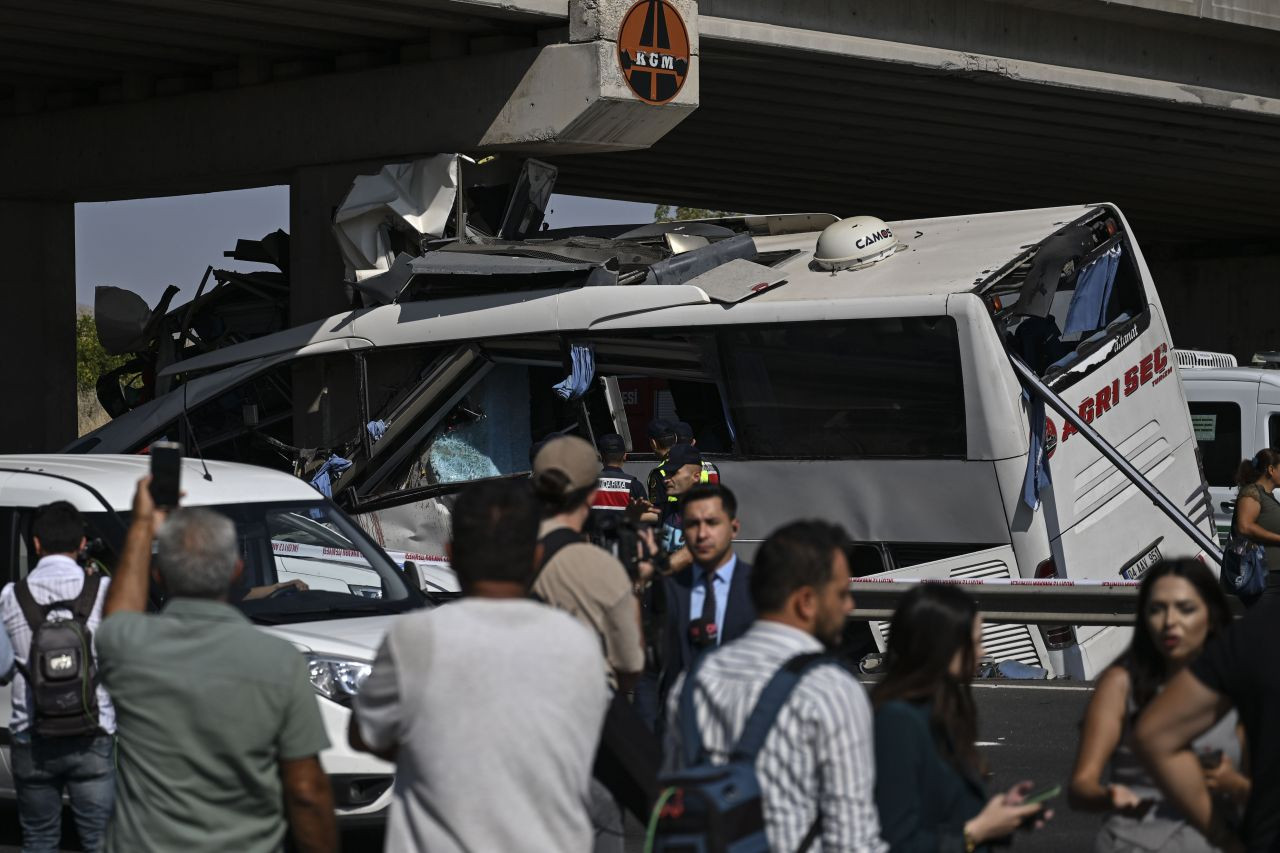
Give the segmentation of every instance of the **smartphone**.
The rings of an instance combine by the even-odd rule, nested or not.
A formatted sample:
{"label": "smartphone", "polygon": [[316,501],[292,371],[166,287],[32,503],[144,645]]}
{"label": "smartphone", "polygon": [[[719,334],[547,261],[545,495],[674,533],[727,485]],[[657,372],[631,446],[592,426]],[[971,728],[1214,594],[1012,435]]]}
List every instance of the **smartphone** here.
{"label": "smartphone", "polygon": [[1223,749],[1213,749],[1198,752],[1197,756],[1203,769],[1212,769],[1216,768],[1222,763],[1223,753]]}
{"label": "smartphone", "polygon": [[1035,805],[1044,803],[1060,795],[1061,791],[1061,785],[1057,785],[1029,795],[1023,802],[1022,805]]}
{"label": "smartphone", "polygon": [[150,491],[157,508],[172,509],[178,505],[180,490],[180,475],[182,456],[182,446],[176,442],[158,441],[150,445],[151,475]]}

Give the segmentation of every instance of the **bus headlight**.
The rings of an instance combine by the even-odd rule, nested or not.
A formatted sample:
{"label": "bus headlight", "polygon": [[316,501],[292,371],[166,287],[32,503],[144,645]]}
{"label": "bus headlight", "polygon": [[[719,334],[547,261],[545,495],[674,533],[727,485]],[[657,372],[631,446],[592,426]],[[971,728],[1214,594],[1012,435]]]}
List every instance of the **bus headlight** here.
{"label": "bus headlight", "polygon": [[316,692],[328,699],[348,707],[371,671],[371,664],[362,661],[326,655],[307,654],[310,681]]}

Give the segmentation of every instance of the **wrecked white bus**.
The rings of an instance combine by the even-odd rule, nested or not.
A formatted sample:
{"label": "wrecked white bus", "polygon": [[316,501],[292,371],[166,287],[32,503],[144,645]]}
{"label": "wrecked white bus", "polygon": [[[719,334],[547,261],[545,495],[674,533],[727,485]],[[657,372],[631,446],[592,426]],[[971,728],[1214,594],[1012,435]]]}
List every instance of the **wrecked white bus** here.
{"label": "wrecked white bus", "polygon": [[[820,517],[840,522],[854,538],[850,561],[859,576],[1134,580],[1161,557],[1202,553],[1188,529],[1213,533],[1193,433],[1163,311],[1144,260],[1118,209],[1100,204],[881,224],[854,223],[843,237],[833,215],[756,216],[595,232],[588,238],[458,246],[413,260],[399,299],[179,362],[168,369],[184,386],[123,416],[67,449],[89,452],[139,452],[161,436],[185,442],[190,452],[288,468],[333,453],[352,463],[332,484],[335,495],[387,548],[442,555],[452,497],[465,482],[526,472],[530,444],[554,432],[621,433],[635,451],[628,465],[641,476],[654,462],[640,438],[647,418],[661,414],[687,421],[743,507],[740,547],[746,555],[775,527],[795,518]],[[1091,678],[1125,646],[1127,628],[987,625],[988,652],[1075,677]],[[1031,434],[1039,412],[1011,365],[1017,357],[1160,491],[1184,518],[1182,527],[1052,408],[1041,435]],[[814,259],[820,234],[832,241],[862,235],[847,257]]]}

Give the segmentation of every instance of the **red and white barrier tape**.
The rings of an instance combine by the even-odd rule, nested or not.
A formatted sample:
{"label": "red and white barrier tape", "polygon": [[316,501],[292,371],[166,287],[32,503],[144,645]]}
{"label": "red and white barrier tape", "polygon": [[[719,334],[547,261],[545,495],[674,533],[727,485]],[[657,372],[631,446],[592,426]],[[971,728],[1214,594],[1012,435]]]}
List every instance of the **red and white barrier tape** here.
{"label": "red and white barrier tape", "polygon": [[[367,559],[363,553],[357,550],[272,540],[272,549],[274,553],[283,556],[291,556],[322,559],[341,562],[350,562],[355,561],[367,564]],[[386,554],[401,568],[406,560],[422,563],[434,563],[447,564],[447,558],[442,555],[431,555],[413,552],[386,550]]]}

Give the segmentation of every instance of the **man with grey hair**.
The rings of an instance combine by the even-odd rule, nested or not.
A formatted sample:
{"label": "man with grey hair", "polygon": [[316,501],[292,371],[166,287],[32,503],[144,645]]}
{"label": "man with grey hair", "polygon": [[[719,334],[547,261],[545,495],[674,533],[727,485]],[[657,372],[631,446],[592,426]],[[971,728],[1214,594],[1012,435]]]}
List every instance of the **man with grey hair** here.
{"label": "man with grey hair", "polygon": [[[226,599],[242,569],[233,522],[216,512],[200,508],[181,508],[168,515],[156,509],[150,495],[148,478],[141,480],[134,499],[132,522],[105,605],[105,617],[96,636],[101,677],[117,703],[119,756],[115,811],[108,829],[106,850],[277,851],[282,848],[287,819],[297,850],[317,853],[337,850],[337,835],[330,784],[319,764],[318,753],[329,746],[302,656],[288,643],[257,630]],[[164,590],[166,603],[161,613],[145,614],[150,578]],[[155,568],[150,567],[152,539],[157,539]]]}

